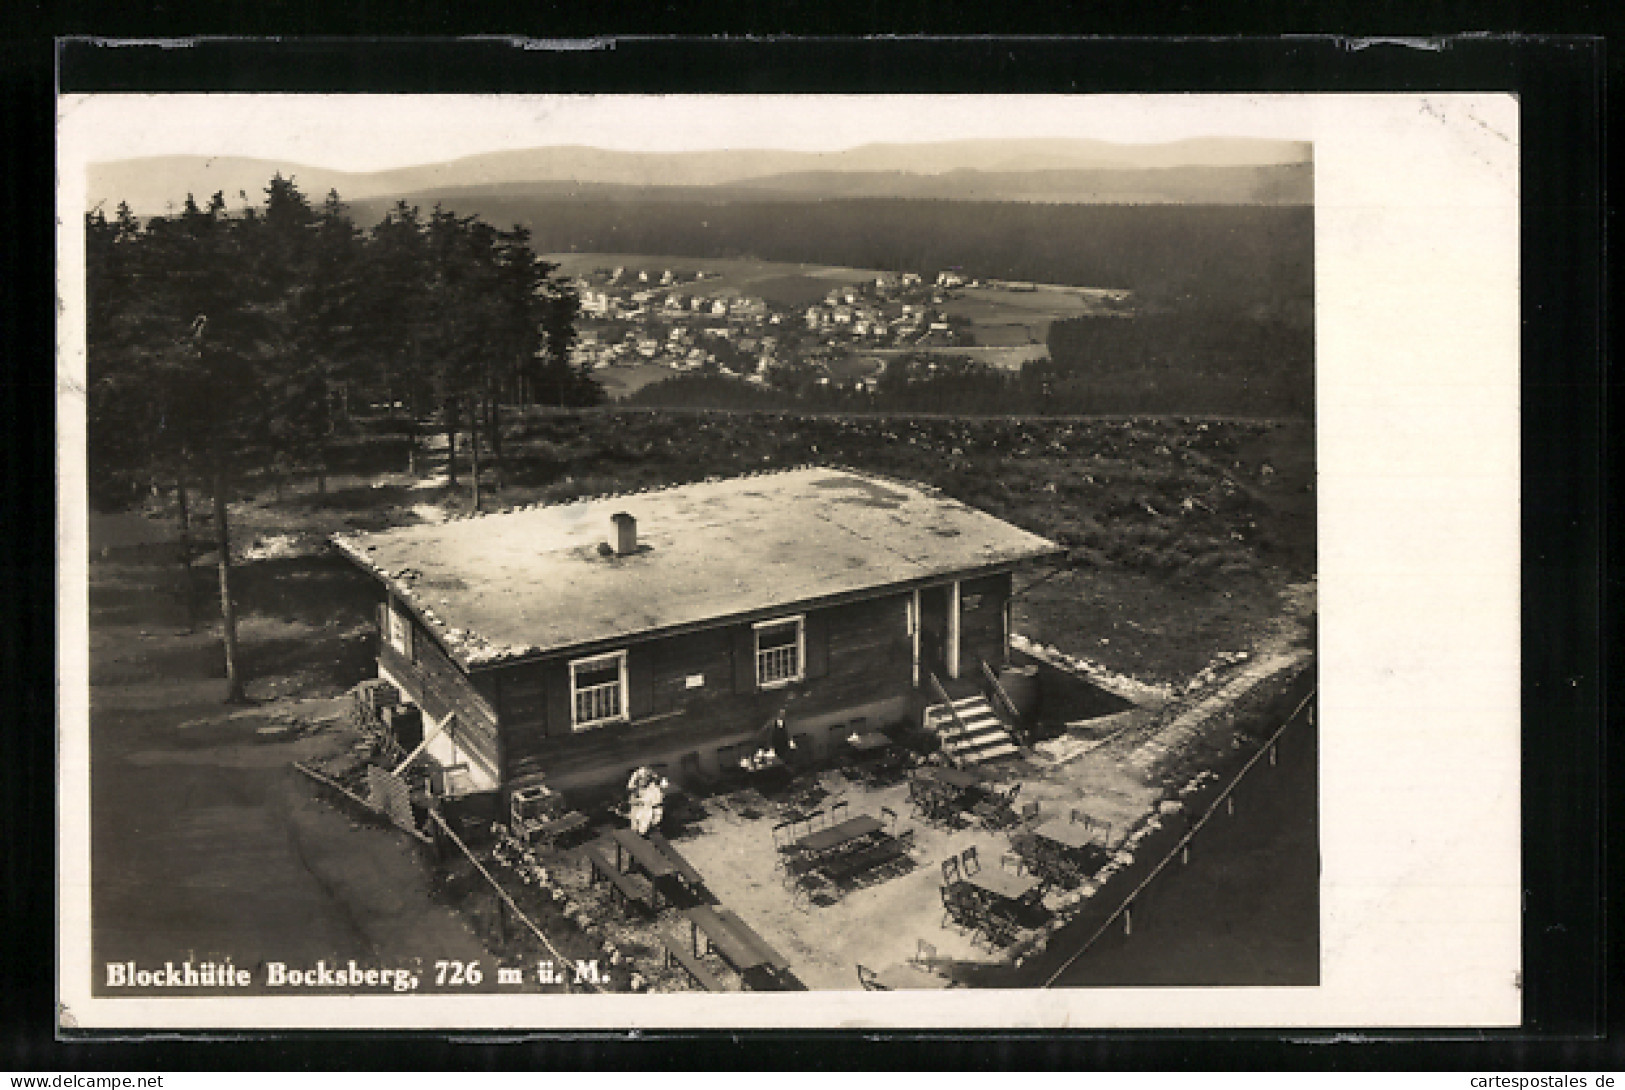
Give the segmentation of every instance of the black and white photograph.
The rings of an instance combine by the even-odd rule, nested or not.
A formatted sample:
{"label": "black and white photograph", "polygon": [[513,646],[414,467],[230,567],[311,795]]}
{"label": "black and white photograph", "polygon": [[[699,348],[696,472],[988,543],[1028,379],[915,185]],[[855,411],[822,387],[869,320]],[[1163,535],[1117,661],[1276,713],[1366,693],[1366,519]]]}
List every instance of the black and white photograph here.
{"label": "black and white photograph", "polygon": [[[62,571],[62,642],[62,1025],[1218,1025],[1517,1020],[1516,456],[1491,445],[1516,414],[1516,105],[1495,96],[338,96],[70,95],[60,105],[64,385]],[[1418,278],[1473,301],[1441,337],[1411,319]],[[1427,272],[1380,249],[1436,230],[1471,242]],[[1417,849],[1418,816],[1499,838],[1494,851]],[[1427,747],[1458,745],[1467,719],[1479,734],[1451,766],[1479,789],[1443,818],[1429,809],[1458,790]],[[1371,191],[1449,178],[1449,202],[1380,208]],[[1396,523],[1391,512],[1467,464],[1469,483],[1428,500],[1434,522]],[[1372,141],[1413,149],[1400,178],[1363,172]],[[1456,694],[1442,714],[1427,683],[1389,661],[1426,658]],[[1445,579],[1406,563],[1442,546],[1459,566]],[[1443,651],[1407,611],[1468,634]],[[1422,442],[1393,423],[1443,404]],[[1384,977],[1409,963],[1429,983],[1396,991]],[[1393,330],[1449,350],[1393,351]],[[1377,926],[1405,933],[1371,957]]]}

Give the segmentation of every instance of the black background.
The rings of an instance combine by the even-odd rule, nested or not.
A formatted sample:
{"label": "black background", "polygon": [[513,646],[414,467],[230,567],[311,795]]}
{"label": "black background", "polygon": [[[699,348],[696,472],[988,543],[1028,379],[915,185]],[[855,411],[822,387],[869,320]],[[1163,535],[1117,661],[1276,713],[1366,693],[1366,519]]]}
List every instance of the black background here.
{"label": "black background", "polygon": [[[163,8],[95,15],[18,4],[0,41],[0,118],[4,118],[1,418],[8,462],[0,475],[0,776],[4,777],[0,948],[0,1065],[13,1070],[164,1070],[178,1068],[1625,1068],[1620,1038],[1607,1036],[1604,990],[1619,987],[1618,959],[1610,971],[1604,929],[1604,650],[1621,646],[1612,614],[1604,614],[1604,544],[1619,544],[1603,515],[1612,441],[1605,434],[1601,41],[1488,35],[1437,40],[1426,48],[1326,37],[1250,39],[624,39],[570,52],[523,49],[504,40],[199,40],[184,48],[67,42],[55,52],[48,35],[367,31],[374,34],[472,32],[451,17],[411,5],[274,5],[187,13],[184,18]],[[54,1036],[54,388],[52,67],[59,62],[63,91],[710,92],[1070,92],[1514,91],[1522,98],[1525,1025],[1520,1032],[581,1035],[517,1045],[463,1036],[274,1034],[232,1041],[57,1041]],[[1446,26],[1436,9],[1320,6],[1296,24],[1339,31],[1388,19],[1383,33],[1417,33]],[[851,7],[840,17],[788,4],[767,28],[766,5],[735,15],[732,32],[796,29],[809,33],[875,29],[875,8]],[[1184,33],[1270,29],[1259,25],[1279,8],[1174,9],[1162,29]],[[963,27],[980,9],[952,4],[898,4],[888,29],[896,34]],[[603,14],[605,30],[626,13],[527,13],[528,33],[560,37],[588,33],[582,17]],[[1568,5],[1544,27],[1568,32],[1596,28],[1599,5]],[[1028,24],[1036,32],[1078,31],[1072,12],[1051,7]],[[1150,21],[1127,5],[1091,12],[1095,28]],[[673,8],[651,8],[646,28],[693,31]],[[1487,25],[1481,11],[1458,18],[1452,29]],[[1493,15],[1517,25],[1521,8]]]}

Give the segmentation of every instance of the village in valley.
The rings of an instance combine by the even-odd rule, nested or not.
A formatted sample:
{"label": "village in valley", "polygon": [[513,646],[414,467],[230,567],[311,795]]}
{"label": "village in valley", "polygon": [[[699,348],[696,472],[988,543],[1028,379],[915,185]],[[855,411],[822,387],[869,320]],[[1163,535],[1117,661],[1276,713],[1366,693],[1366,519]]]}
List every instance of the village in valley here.
{"label": "village in valley", "polygon": [[596,372],[609,389],[638,388],[664,374],[704,371],[731,374],[760,387],[773,384],[776,376],[809,371],[812,384],[873,392],[888,358],[918,358],[929,371],[937,358],[972,358],[1013,372],[1028,360],[1045,358],[1050,317],[1130,313],[1131,292],[1104,288],[1082,288],[969,277],[954,269],[918,273],[741,261],[698,263],[686,258],[659,265],[636,256],[549,254],[569,274],[581,308],[573,360]]}

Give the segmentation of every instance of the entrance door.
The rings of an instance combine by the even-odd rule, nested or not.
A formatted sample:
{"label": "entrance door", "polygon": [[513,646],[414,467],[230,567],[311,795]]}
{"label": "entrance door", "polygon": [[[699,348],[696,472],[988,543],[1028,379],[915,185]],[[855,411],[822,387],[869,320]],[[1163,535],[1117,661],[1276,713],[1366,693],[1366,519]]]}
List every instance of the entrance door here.
{"label": "entrance door", "polygon": [[940,681],[948,678],[947,663],[949,588],[945,586],[923,588],[919,591],[920,615],[921,686],[930,689],[929,676],[934,674]]}

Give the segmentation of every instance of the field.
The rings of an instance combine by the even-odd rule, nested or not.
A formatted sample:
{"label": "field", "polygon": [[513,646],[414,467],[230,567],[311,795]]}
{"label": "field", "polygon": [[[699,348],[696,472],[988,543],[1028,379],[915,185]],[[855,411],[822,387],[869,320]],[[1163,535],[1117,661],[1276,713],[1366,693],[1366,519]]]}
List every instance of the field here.
{"label": "field", "polygon": [[595,370],[592,376],[603,388],[607,397],[612,400],[620,400],[651,384],[671,377],[674,373],[671,368],[660,364],[641,363],[631,366],[619,366]]}
{"label": "field", "polygon": [[[1029,344],[1024,341],[1016,346],[923,347],[919,348],[867,350],[863,355],[883,359],[894,356],[917,356],[956,359],[970,359],[1001,370],[1019,371],[1027,361],[1049,358],[1048,346],[1042,342]],[[984,330],[998,327],[977,327],[977,337],[981,337]]]}

